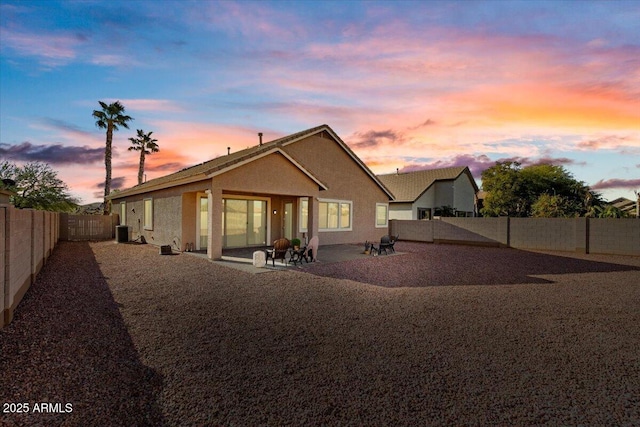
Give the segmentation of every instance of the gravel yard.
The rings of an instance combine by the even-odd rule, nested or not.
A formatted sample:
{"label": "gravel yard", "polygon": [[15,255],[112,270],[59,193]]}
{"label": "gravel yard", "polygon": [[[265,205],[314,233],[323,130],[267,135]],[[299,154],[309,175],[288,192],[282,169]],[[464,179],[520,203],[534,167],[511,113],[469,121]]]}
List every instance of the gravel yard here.
{"label": "gravel yard", "polygon": [[[30,414],[0,413],[1,425],[479,425],[640,425],[640,257],[551,254],[482,247],[398,243],[395,248],[404,254],[313,265],[262,274],[245,273],[189,255],[159,256],[156,246],[61,242],[18,309],[13,323],[0,331],[0,404],[29,402]],[[35,402],[72,403],[72,413],[33,413]]]}

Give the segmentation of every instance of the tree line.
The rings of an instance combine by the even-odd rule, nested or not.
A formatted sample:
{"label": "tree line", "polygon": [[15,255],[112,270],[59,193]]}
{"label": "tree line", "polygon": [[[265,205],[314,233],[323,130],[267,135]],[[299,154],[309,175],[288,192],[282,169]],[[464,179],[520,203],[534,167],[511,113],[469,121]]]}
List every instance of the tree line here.
{"label": "tree line", "polygon": [[628,215],[619,209],[605,202],[600,194],[591,190],[584,182],[576,180],[564,167],[550,164],[540,164],[523,167],[517,162],[499,162],[482,172],[482,188],[486,193],[480,213],[484,216],[537,217],[623,217]]}
{"label": "tree line", "polygon": [[[67,185],[57,177],[57,173],[48,164],[37,161],[20,166],[5,160],[0,163],[0,188],[8,189],[15,193],[11,198],[14,205],[19,208],[28,208],[62,212],[73,212],[77,207],[80,201],[70,195]],[[129,123],[133,118],[125,114],[125,108],[119,101],[109,104],[99,101],[101,109],[94,110],[92,114],[97,127],[106,130],[105,153],[105,176],[103,213],[108,216],[112,210],[107,197],[111,192],[112,170],[112,152],[113,132],[118,130],[122,127],[128,129]],[[131,143],[128,151],[139,151],[138,185],[143,183],[146,156],[160,151],[156,140],[152,136],[153,132],[145,132],[141,129],[137,129],[137,135],[128,139]]]}

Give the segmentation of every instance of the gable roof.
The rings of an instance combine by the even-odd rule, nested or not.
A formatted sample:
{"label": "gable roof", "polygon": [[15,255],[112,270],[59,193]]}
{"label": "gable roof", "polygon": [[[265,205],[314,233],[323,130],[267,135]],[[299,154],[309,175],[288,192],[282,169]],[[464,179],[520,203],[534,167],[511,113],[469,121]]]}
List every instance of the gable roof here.
{"label": "gable roof", "polygon": [[467,166],[462,167],[452,167],[391,174],[377,175],[381,182],[390,189],[395,197],[395,202],[414,202],[432,186],[436,181],[451,180],[455,180],[463,173],[467,174],[476,192],[478,188]]}
{"label": "gable roof", "polygon": [[174,173],[153,179],[125,190],[109,195],[108,199],[115,199],[156,190],[204,180],[236,168],[273,153],[278,153],[282,155],[315,182],[324,190],[328,188],[324,183],[312,174],[298,161],[290,156],[282,147],[325,131],[333,137],[337,142],[392,199],[392,194],[346,145],[328,125],[322,125],[271,141],[210,160],[194,166],[188,167]]}
{"label": "gable roof", "polygon": [[610,202],[609,203],[609,204],[621,210],[621,211],[628,212],[635,211],[636,206],[636,202],[629,199],[622,197],[620,197]]}

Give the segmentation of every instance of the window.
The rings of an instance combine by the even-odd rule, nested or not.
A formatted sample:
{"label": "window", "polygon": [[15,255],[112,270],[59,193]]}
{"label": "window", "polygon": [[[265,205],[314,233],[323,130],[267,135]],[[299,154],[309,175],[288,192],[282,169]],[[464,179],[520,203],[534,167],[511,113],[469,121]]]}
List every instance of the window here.
{"label": "window", "polygon": [[352,226],[352,202],[347,201],[329,200],[319,200],[319,231],[350,231]]}
{"label": "window", "polygon": [[120,205],[120,224],[122,225],[126,225],[126,202],[121,202]]}
{"label": "window", "polygon": [[378,203],[376,205],[376,228],[383,228],[388,227],[388,204]]}
{"label": "window", "polygon": [[431,218],[431,209],[429,208],[418,208],[417,211],[417,219],[420,220],[430,220]]}
{"label": "window", "polygon": [[144,229],[147,230],[153,230],[153,199],[148,198],[150,199],[144,199]]}
{"label": "window", "polygon": [[308,232],[308,198],[299,198],[299,220],[300,218],[299,224],[300,232]]}

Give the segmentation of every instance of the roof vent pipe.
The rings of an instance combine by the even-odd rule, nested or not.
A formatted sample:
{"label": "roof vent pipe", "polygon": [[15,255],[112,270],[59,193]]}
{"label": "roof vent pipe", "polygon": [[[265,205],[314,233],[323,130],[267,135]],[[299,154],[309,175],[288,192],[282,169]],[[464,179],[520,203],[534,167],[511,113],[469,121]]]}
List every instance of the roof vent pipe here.
{"label": "roof vent pipe", "polygon": [[263,134],[261,131],[259,134],[258,132],[259,140],[259,146],[262,146],[263,142],[262,141]]}
{"label": "roof vent pipe", "polygon": [[399,175],[399,168],[396,168],[396,174]]}
{"label": "roof vent pipe", "polygon": [[228,156],[230,153],[230,147],[227,147],[228,152]]}

